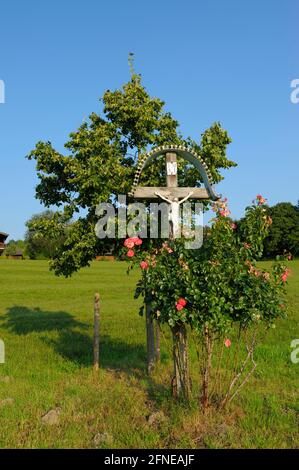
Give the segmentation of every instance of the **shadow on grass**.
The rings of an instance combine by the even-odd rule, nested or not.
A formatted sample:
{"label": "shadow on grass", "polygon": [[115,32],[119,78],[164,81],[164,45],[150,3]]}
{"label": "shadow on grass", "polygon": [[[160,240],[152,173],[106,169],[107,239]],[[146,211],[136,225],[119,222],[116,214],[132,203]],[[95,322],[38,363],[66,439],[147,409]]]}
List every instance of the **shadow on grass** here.
{"label": "shadow on grass", "polygon": [[[42,310],[38,308],[30,309],[23,306],[16,306],[8,309],[5,316],[1,318],[0,323],[1,327],[6,329],[15,334],[20,335],[27,335],[33,333],[41,333],[40,339],[55,350],[61,356],[82,366],[91,366],[93,362],[93,334],[92,325],[78,321],[72,314],[64,311],[58,311],[54,312]],[[145,348],[142,344],[130,345],[118,339],[113,339],[107,335],[100,335],[100,358],[101,366],[105,368],[120,369],[138,368],[141,372],[145,368],[146,354]],[[52,333],[48,335],[42,333]]]}
{"label": "shadow on grass", "polygon": [[44,311],[39,308],[30,309],[23,306],[16,306],[8,309],[6,315],[1,320],[1,326],[18,335],[26,335],[35,332],[45,332],[69,330],[77,327],[87,329],[88,325],[78,321],[69,313],[62,311],[52,312],[48,311]]}
{"label": "shadow on grass", "polygon": [[[23,336],[38,332],[39,339],[50,347],[63,358],[79,366],[91,368],[93,363],[93,325],[78,321],[71,313],[63,311],[45,311],[38,308],[30,309],[24,306],[16,306],[8,309],[6,315],[0,318],[0,327],[18,335]],[[133,377],[146,382],[149,398],[157,402],[164,396],[169,394],[169,390],[148,376],[146,372],[146,350],[144,344],[130,344],[104,334],[100,334],[100,367],[115,373],[125,373],[128,377]]]}

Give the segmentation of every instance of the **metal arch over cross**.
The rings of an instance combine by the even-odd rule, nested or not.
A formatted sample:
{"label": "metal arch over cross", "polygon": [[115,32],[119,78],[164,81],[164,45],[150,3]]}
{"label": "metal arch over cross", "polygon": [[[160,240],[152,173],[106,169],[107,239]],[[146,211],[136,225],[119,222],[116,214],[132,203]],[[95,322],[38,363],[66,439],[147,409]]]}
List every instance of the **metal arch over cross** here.
{"label": "metal arch over cross", "polygon": [[[132,189],[129,195],[136,199],[155,199],[160,198],[168,203],[170,208],[170,220],[172,227],[172,236],[176,239],[176,235],[180,233],[179,227],[180,215],[180,205],[190,198],[194,200],[218,200],[221,196],[214,191],[212,179],[211,175],[207,166],[200,156],[190,149],[182,146],[176,147],[166,146],[156,148],[140,159],[135,175]],[[142,171],[147,164],[160,155],[165,155],[166,171],[166,187],[144,187],[138,186],[140,176]],[[197,168],[204,182],[204,188],[178,187],[177,164],[177,155],[179,155]]]}

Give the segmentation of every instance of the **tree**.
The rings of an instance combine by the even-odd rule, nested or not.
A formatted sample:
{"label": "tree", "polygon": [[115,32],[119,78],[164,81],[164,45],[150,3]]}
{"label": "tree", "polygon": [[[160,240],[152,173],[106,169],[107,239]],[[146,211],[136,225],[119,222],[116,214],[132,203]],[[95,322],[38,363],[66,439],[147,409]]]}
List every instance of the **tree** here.
{"label": "tree", "polygon": [[26,222],[27,230],[25,236],[26,251],[30,259],[46,259],[53,258],[65,241],[68,227],[66,223],[64,232],[55,237],[48,236],[46,233],[40,234],[39,227],[45,229],[47,225],[50,225],[57,215],[51,210],[47,210],[39,214],[34,215]]}
{"label": "tree", "polygon": [[19,252],[22,251],[23,255],[26,250],[26,245],[24,241],[22,240],[15,240],[11,239],[7,244],[5,248],[5,255],[6,255],[10,256],[15,255]]}
{"label": "tree", "polygon": [[273,222],[270,228],[269,234],[265,241],[264,255],[268,257],[273,257],[287,253],[297,256],[299,255],[299,211],[297,207],[288,202],[281,202],[268,209],[268,214],[272,217]]}
{"label": "tree", "polygon": [[[226,157],[226,149],[231,139],[218,122],[214,124],[202,134],[201,144],[189,138],[184,139],[178,129],[178,123],[169,112],[164,111],[164,102],[157,98],[151,97],[141,83],[141,77],[133,71],[132,55],[130,56],[131,78],[122,88],[115,91],[106,90],[102,98],[103,110],[101,114],[92,113],[88,121],[82,124],[77,131],[73,132],[65,145],[69,155],[63,155],[55,150],[50,142],[38,142],[34,150],[26,157],[35,160],[39,183],[36,189],[36,197],[47,207],[53,205],[61,208],[52,219],[31,224],[32,228],[38,231],[40,235],[55,239],[63,234],[66,221],[76,215],[77,219],[70,227],[63,243],[52,255],[53,259],[51,266],[57,275],[68,276],[82,267],[88,265],[101,248],[101,241],[96,237],[94,229],[97,220],[95,209],[99,202],[113,202],[117,194],[127,194],[131,187],[135,167],[141,154],[151,146],[169,144],[188,145],[198,151],[205,160],[216,182],[223,179],[219,170],[237,165]],[[164,163],[161,158],[158,163],[149,166],[142,177],[150,185],[164,185],[165,177]],[[188,186],[201,186],[200,177],[196,170],[180,161],[182,177],[179,183]]]}

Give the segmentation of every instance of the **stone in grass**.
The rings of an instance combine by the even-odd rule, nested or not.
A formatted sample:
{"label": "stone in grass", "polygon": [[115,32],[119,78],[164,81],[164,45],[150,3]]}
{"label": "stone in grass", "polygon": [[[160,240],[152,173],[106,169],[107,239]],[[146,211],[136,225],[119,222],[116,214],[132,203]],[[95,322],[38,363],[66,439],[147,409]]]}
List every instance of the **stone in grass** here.
{"label": "stone in grass", "polygon": [[44,415],[42,416],[41,420],[44,424],[51,425],[55,425],[59,424],[59,416],[61,412],[61,408],[58,407],[49,411]]}
{"label": "stone in grass", "polygon": [[12,405],[14,403],[14,399],[12,398],[6,398],[0,401],[0,407],[8,405]]}
{"label": "stone in grass", "polygon": [[160,426],[166,423],[167,419],[167,418],[163,412],[164,411],[156,411],[149,415],[147,419],[150,426]]}
{"label": "stone in grass", "polygon": [[0,382],[7,383],[11,382],[10,381],[10,377],[8,376],[0,376]]}
{"label": "stone in grass", "polygon": [[98,433],[94,436],[93,441],[95,447],[100,447],[104,445],[108,446],[113,444],[113,437],[109,433],[105,432],[102,433]]}

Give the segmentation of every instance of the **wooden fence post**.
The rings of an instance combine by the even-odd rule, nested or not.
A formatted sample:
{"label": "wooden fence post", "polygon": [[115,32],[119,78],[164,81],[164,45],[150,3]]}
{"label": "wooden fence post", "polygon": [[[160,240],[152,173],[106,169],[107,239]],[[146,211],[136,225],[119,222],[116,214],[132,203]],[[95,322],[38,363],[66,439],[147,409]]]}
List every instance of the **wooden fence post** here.
{"label": "wooden fence post", "polygon": [[95,293],[94,304],[94,328],[93,349],[93,353],[94,357],[93,366],[95,371],[98,371],[99,367],[99,334],[100,312],[100,307],[99,303],[100,301],[100,297],[99,293]]}

